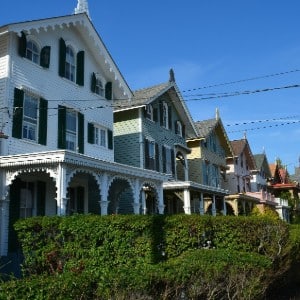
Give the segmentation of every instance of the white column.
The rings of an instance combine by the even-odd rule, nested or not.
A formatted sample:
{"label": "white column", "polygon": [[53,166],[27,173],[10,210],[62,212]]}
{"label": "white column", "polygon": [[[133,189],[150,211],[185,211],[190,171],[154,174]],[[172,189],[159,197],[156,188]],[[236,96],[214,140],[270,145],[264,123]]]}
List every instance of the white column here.
{"label": "white column", "polygon": [[215,195],[213,195],[212,202],[212,215],[215,216],[216,216],[216,199]]}
{"label": "white column", "polygon": [[134,189],[133,193],[134,195],[134,201],[133,206],[134,210],[134,214],[140,214],[140,184],[138,179],[135,179],[134,184]]}
{"label": "white column", "polygon": [[107,173],[105,173],[102,175],[101,182],[101,192],[100,190],[101,196],[100,206],[101,208],[101,215],[107,215],[108,211],[108,203],[109,205],[108,196],[108,177]]}
{"label": "white column", "polygon": [[204,215],[204,197],[202,191],[200,194],[200,205],[199,212],[200,210],[200,215]]}
{"label": "white column", "polygon": [[66,172],[66,167],[62,164],[60,163],[58,167],[58,177],[56,182],[57,186],[57,214],[62,216],[67,214],[66,213],[67,197],[67,191]]}
{"label": "white column", "polygon": [[141,201],[142,205],[142,211],[143,215],[146,215],[147,214],[146,199],[146,193],[143,189],[142,191],[141,196],[142,197]]}
{"label": "white column", "polygon": [[157,190],[158,198],[158,208],[159,214],[164,214],[165,204],[164,206],[164,201],[163,188],[162,183],[158,186]]}
{"label": "white column", "polygon": [[184,189],[184,208],[185,214],[191,214],[191,208],[190,193],[189,189]]}

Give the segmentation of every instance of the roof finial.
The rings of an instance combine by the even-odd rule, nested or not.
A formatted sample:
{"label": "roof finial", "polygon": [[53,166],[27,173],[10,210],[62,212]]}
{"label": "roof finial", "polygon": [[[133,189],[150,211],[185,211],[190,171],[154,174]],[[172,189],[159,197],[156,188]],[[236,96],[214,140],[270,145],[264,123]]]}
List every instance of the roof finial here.
{"label": "roof finial", "polygon": [[215,116],[216,120],[219,120],[220,118],[219,110],[220,109],[216,108],[216,112]]}
{"label": "roof finial", "polygon": [[74,14],[86,13],[89,18],[90,18],[88,6],[88,4],[87,0],[78,0],[77,6],[74,11],[76,13]]}
{"label": "roof finial", "polygon": [[175,82],[175,77],[174,70],[171,68],[169,72],[170,75],[169,82]]}

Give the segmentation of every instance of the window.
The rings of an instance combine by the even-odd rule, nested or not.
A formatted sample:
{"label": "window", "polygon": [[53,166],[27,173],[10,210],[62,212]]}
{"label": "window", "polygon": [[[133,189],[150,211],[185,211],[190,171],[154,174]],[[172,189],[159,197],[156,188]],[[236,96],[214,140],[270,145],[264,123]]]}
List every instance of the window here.
{"label": "window", "polygon": [[151,140],[145,139],[145,168],[147,169],[159,171],[159,153],[158,144]]}
{"label": "window", "polygon": [[182,125],[180,121],[176,121],[175,127],[176,125],[175,129],[175,133],[182,137],[183,136]]}
{"label": "window", "polygon": [[36,142],[43,145],[46,145],[47,139],[47,125],[48,103],[45,99],[35,96],[20,89],[15,88],[14,97],[14,107],[13,116],[12,137],[20,139],[25,139]]}
{"label": "window", "polygon": [[98,76],[96,79],[95,89],[95,93],[101,96],[104,96],[104,87],[102,81]]}
{"label": "window", "polygon": [[162,126],[166,128],[168,128],[169,119],[168,118],[168,106],[164,101],[163,105],[162,120]]}
{"label": "window", "polygon": [[163,160],[163,172],[167,174],[171,174],[174,173],[174,151],[170,148],[166,146],[163,146],[162,150]]}
{"label": "window", "polygon": [[99,145],[103,147],[106,147],[106,142],[107,138],[106,137],[106,130],[101,128],[95,127],[95,144]]}
{"label": "window", "polygon": [[37,141],[37,134],[38,114],[38,98],[36,98],[25,93],[24,98],[23,121],[23,137],[24,139],[28,139],[33,141]]}
{"label": "window", "polygon": [[151,104],[150,104],[146,106],[146,118],[150,119],[148,120],[153,120],[153,108]]}
{"label": "window", "polygon": [[30,182],[23,182],[20,191],[20,218],[23,219],[28,218],[33,216],[34,200],[34,183]]}
{"label": "window", "polygon": [[65,78],[66,78],[74,82],[75,80],[75,69],[76,65],[75,64],[75,59],[74,52],[70,46],[67,46],[66,48],[66,52],[65,69]]}
{"label": "window", "polygon": [[27,40],[26,53],[26,58],[37,64],[39,64],[40,58],[40,52],[39,48],[35,42],[31,40],[29,40],[28,42]]}
{"label": "window", "polygon": [[66,149],[70,150],[75,151],[77,146],[76,140],[77,130],[77,117],[76,112],[71,110],[67,110],[66,117]]}
{"label": "window", "polygon": [[58,109],[58,149],[66,149],[74,151],[81,153],[84,153],[84,115],[81,113],[69,108],[63,106],[59,106]]}

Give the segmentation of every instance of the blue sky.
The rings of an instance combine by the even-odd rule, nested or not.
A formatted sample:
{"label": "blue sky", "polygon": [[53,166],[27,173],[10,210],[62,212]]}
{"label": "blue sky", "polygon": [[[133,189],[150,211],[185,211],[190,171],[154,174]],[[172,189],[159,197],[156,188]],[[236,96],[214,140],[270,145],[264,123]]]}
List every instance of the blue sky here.
{"label": "blue sky", "polygon": [[[300,146],[300,87],[293,87],[300,84],[300,41],[299,36],[300,20],[299,16],[300,4],[298,0],[281,1],[267,0],[226,0],[191,0],[183,2],[178,0],[153,0],[149,1],[131,0],[88,0],[90,15],[96,28],[132,90],[139,89],[167,81],[169,77],[169,69],[174,68],[176,81],[195,121],[213,118],[217,107],[230,140],[243,138],[245,132],[254,155],[265,151],[270,164],[279,156],[292,175],[295,166],[299,166]],[[72,14],[77,4],[77,0],[53,0],[49,1],[27,0],[3,0],[0,18],[0,25],[16,22]]]}

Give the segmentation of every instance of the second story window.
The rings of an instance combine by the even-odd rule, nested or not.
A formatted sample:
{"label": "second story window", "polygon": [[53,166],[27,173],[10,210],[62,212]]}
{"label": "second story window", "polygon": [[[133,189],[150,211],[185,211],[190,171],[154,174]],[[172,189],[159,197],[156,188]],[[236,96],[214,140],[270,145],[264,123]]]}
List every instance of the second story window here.
{"label": "second story window", "polygon": [[66,53],[65,68],[65,78],[66,78],[74,82],[75,80],[75,70],[76,66],[75,63],[75,59],[74,52],[71,47],[68,46],[66,49]]}
{"label": "second story window", "polygon": [[183,135],[182,125],[180,121],[176,121],[175,127],[176,125],[175,129],[175,133],[180,136],[182,137]]}
{"label": "second story window", "polygon": [[147,169],[159,171],[159,153],[158,144],[151,140],[145,139],[145,168]]}
{"label": "second story window", "polygon": [[40,60],[40,50],[38,46],[34,41],[30,40],[28,42],[27,40],[26,53],[26,58],[37,64],[39,64]]}
{"label": "second story window", "polygon": [[101,96],[104,96],[104,87],[102,81],[98,76],[96,79],[95,89],[95,93]]}
{"label": "second story window", "polygon": [[67,110],[66,115],[66,149],[70,150],[75,151],[77,146],[76,138],[77,134],[77,117],[76,112],[71,110]]}
{"label": "second story window", "polygon": [[106,139],[107,141],[106,134],[106,130],[103,128],[95,127],[95,132],[94,130],[95,136],[95,144],[100,145],[98,146],[106,147]]}
{"label": "second story window", "polygon": [[48,102],[44,99],[20,89],[15,88],[14,95],[14,105],[13,118],[12,135],[14,138],[23,139],[29,140],[46,146],[47,138],[47,126],[48,106]]}
{"label": "second story window", "polygon": [[92,144],[107,148],[111,150],[113,149],[113,132],[110,130],[100,125],[97,125],[92,123],[88,123],[88,138],[87,140],[89,144]]}
{"label": "second story window", "polygon": [[169,119],[168,112],[168,106],[164,101],[163,105],[162,118],[162,123],[163,127],[168,128]]}
{"label": "second story window", "polygon": [[146,106],[146,118],[150,120],[153,120],[153,108],[151,104],[150,104]]}

